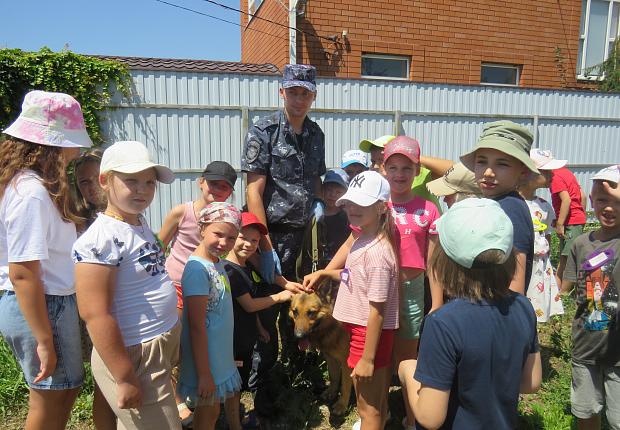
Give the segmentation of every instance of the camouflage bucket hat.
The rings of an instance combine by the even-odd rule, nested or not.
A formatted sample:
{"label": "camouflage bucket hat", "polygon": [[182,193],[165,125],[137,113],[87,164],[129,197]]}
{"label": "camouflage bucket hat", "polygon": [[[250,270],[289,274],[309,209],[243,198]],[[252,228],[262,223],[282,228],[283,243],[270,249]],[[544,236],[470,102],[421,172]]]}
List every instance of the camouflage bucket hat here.
{"label": "camouflage bucket hat", "polygon": [[316,68],[310,65],[296,64],[288,64],[284,66],[282,85],[283,88],[302,87],[312,92],[316,92]]}
{"label": "camouflage bucket hat", "polygon": [[525,165],[532,172],[539,174],[539,172],[530,156],[530,152],[533,141],[533,134],[525,127],[508,120],[503,120],[486,124],[480,137],[476,145],[472,151],[461,156],[460,159],[467,168],[473,171],[474,167],[475,152],[479,149],[487,148],[497,150],[515,158]]}

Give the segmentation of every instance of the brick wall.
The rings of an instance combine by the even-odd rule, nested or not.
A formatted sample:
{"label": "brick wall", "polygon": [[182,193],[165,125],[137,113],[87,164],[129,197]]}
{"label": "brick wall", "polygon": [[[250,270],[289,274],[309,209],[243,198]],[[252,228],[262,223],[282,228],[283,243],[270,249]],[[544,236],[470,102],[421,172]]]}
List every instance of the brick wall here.
{"label": "brick wall", "polygon": [[[278,0],[265,0],[256,12],[255,17],[250,20],[246,13],[242,13],[240,21],[241,27],[241,61],[249,63],[271,63],[282,69],[283,65],[288,63],[289,56],[288,43],[288,29],[259,19],[259,16],[288,26],[288,12],[284,4],[288,5],[288,0],[282,0],[282,4]],[[248,12],[248,0],[240,0],[240,10]]]}
{"label": "brick wall", "polygon": [[[527,87],[581,87],[575,77],[579,33],[581,0],[375,0],[307,0],[305,16],[298,18],[297,26],[306,33],[298,36],[298,62],[317,65],[320,76],[359,78],[361,74],[361,53],[404,55],[411,57],[410,80],[433,83],[480,84],[480,67],[482,62],[517,64],[522,66],[520,85]],[[287,50],[285,41],[276,43],[259,35],[250,35],[246,29],[242,34],[242,61],[276,62],[286,61]],[[276,0],[266,0],[259,12],[279,16],[278,22],[286,22],[285,11]],[[338,44],[316,36],[339,35]],[[269,31],[275,31],[275,26],[268,24]],[[241,0],[241,5],[247,7],[247,0]],[[347,30],[347,38],[341,36],[343,30]]]}

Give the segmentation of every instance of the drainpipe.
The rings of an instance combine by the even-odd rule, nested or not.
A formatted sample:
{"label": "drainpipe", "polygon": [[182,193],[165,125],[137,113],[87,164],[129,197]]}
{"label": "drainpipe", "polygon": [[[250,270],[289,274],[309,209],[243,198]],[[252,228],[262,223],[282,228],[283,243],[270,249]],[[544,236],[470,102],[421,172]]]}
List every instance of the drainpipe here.
{"label": "drainpipe", "polygon": [[296,51],[297,37],[296,22],[297,8],[298,0],[289,0],[289,64],[296,64]]}

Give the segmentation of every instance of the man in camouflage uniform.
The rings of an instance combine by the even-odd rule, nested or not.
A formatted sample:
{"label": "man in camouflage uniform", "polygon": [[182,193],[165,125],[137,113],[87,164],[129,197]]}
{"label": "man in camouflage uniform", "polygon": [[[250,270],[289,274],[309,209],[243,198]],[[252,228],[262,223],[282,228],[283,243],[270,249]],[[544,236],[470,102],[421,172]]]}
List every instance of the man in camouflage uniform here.
{"label": "man in camouflage uniform", "polygon": [[[272,281],[274,269],[280,261],[282,275],[290,280],[295,280],[295,261],[298,254],[305,228],[309,220],[321,207],[314,198],[320,197],[321,187],[321,176],[326,172],[324,134],[318,125],[306,117],[316,97],[315,67],[306,65],[285,65],[280,93],[284,106],[282,110],[262,118],[256,123],[250,126],[246,137],[242,159],[241,168],[247,175],[246,193],[248,210],[256,215],[269,228],[269,235],[261,243],[261,271],[267,280]],[[259,393],[261,375],[270,369],[277,359],[277,337],[274,320],[268,329],[271,339],[268,345],[259,343],[260,365],[258,373]],[[287,331],[292,336],[292,329],[284,330],[281,323],[284,350],[291,350],[294,339],[287,339]],[[281,320],[285,320],[288,307],[284,305]]]}

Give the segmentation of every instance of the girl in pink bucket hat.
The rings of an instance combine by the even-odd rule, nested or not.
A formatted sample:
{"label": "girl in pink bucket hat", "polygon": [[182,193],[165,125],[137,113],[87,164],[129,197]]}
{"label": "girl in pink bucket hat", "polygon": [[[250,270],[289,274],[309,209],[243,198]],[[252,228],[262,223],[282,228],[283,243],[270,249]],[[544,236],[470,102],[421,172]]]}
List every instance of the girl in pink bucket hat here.
{"label": "girl in pink bucket hat", "polygon": [[93,145],[87,133],[79,103],[69,95],[42,91],[33,91],[26,94],[19,117],[4,132],[6,139],[0,143],[0,288],[3,292],[0,301],[0,332],[12,351],[22,370],[30,391],[28,415],[25,428],[40,428],[61,429],[66,426],[72,406],[83,382],[83,370],[80,343],[79,317],[77,309],[71,248],[76,238],[76,223],[81,219],[72,211],[66,165],[79,154],[79,148]]}

